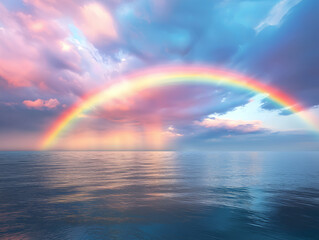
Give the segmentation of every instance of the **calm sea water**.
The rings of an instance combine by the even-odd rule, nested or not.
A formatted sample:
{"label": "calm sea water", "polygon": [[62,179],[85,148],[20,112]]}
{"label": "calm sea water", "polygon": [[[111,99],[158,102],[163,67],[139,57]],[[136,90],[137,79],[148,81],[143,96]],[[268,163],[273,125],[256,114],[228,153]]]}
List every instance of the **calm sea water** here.
{"label": "calm sea water", "polygon": [[271,239],[319,239],[319,152],[272,153],[268,152],[217,152],[213,153],[153,152],[84,152],[0,152],[0,239],[124,239],[133,240],[138,239],[193,240],[210,239],[254,239],[258,240]]}

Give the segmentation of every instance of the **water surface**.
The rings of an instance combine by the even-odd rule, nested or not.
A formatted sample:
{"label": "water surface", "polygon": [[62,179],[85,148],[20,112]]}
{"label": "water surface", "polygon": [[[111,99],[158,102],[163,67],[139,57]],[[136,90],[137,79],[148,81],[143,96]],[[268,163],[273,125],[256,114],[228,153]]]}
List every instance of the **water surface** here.
{"label": "water surface", "polygon": [[86,152],[0,152],[0,239],[130,239],[200,240],[205,239],[319,239],[319,152],[272,153],[268,152],[220,152],[207,153],[193,152]]}

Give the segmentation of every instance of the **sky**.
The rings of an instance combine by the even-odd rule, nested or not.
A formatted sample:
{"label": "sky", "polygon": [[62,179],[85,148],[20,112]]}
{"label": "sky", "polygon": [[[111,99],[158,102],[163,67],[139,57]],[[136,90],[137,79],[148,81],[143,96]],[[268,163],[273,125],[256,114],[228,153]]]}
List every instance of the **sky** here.
{"label": "sky", "polygon": [[1,0],[0,5],[0,150],[43,150],[42,145],[44,138],[60,117],[81,101],[90,93],[123,81],[129,82],[132,74],[166,66],[205,66],[230,72],[235,72],[276,88],[293,98],[303,108],[295,113],[287,110],[290,106],[282,106],[270,101],[268,94],[226,86],[195,84],[173,85],[142,89],[129,95],[121,94],[111,101],[91,106],[89,110],[77,115],[69,125],[60,131],[54,142],[46,149],[59,150],[256,150],[319,150],[319,14],[319,1],[315,0],[107,0]]}

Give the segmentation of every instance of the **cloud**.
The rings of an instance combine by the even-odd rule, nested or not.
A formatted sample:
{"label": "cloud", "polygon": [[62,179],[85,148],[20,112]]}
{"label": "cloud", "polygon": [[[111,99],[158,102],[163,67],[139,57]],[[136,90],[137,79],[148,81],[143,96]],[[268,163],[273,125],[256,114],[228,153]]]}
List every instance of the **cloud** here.
{"label": "cloud", "polygon": [[96,2],[92,2],[84,5],[81,8],[79,16],[76,19],[76,23],[83,32],[90,42],[97,44],[114,40],[118,38],[118,36],[113,18],[109,11],[102,5]]}
{"label": "cloud", "polygon": [[59,43],[65,40],[68,35],[66,31],[60,24],[53,20],[47,19],[21,12],[10,12],[0,4],[0,21],[2,25],[2,29],[0,32],[0,76],[12,87],[33,87],[43,90],[49,90],[50,81],[57,80],[59,76],[66,75],[68,71],[80,71],[74,66],[79,64],[78,54],[73,51],[67,52],[63,52]]}
{"label": "cloud", "polygon": [[55,108],[59,105],[60,105],[59,101],[56,99],[52,99],[46,100],[38,99],[33,101],[31,100],[25,100],[24,99],[23,104],[29,108],[40,109],[38,110],[45,108],[51,109]]}
{"label": "cloud", "polygon": [[[190,124],[194,121],[212,113],[216,113],[223,114],[231,110],[248,102],[247,98],[253,94],[243,91],[225,91],[225,89],[214,86],[204,86],[186,85],[184,86],[169,86],[158,88],[152,88],[137,92],[132,96],[121,96],[109,102],[106,102],[100,106],[96,106],[94,110],[89,113],[90,116],[120,123],[130,122],[139,123],[149,123],[160,120],[165,126],[184,124]],[[228,99],[235,99],[230,101]]]}
{"label": "cloud", "polygon": [[290,9],[297,5],[298,3],[302,1],[303,0],[282,0],[276,4],[271,10],[266,18],[259,23],[255,28],[256,32],[258,33],[268,26],[274,26],[280,24],[280,23],[285,15],[290,11]]}
{"label": "cloud", "polygon": [[169,137],[181,137],[184,135],[182,134],[181,134],[175,131],[177,130],[172,126],[170,126],[166,129],[168,130],[164,132],[165,135]]}
{"label": "cloud", "polygon": [[[306,107],[312,107],[319,104],[319,95],[317,94],[319,87],[319,80],[318,82],[319,71],[317,64],[319,61],[319,50],[317,41],[314,39],[319,39],[319,32],[317,30],[319,26],[318,15],[317,10],[319,6],[319,1],[308,0],[310,1],[301,1],[296,7],[291,10],[289,15],[286,15],[285,19],[279,27],[267,27],[262,31],[248,44],[243,49],[234,59],[234,65],[239,69],[246,69],[247,74],[254,76],[258,80],[266,82],[287,93],[298,102]],[[270,104],[265,104],[266,109],[271,109]],[[278,107],[273,106],[275,110]]]}
{"label": "cloud", "polygon": [[22,104],[15,103],[13,104],[0,103],[0,130],[1,134],[5,132],[10,135],[10,133],[16,133],[20,135],[26,132],[32,132],[37,135],[41,136],[48,127],[57,117],[61,113],[61,109],[59,107],[50,109],[45,107],[40,111],[35,108],[29,108]]}
{"label": "cloud", "polygon": [[[122,65],[128,65],[120,59],[116,59],[111,56],[104,56],[95,48],[94,43],[107,43],[107,37],[111,40],[116,38],[115,26],[110,14],[106,8],[101,4],[91,2],[86,4],[69,0],[62,3],[55,1],[39,1],[27,0],[24,8],[18,12],[10,11],[0,3],[0,78],[8,83],[8,87],[21,88],[33,88],[38,94],[52,92],[63,95],[69,94],[71,98],[80,95],[85,91],[96,88],[100,82],[103,82],[117,72]],[[74,34],[74,29],[80,32],[78,35]],[[81,33],[84,34],[83,38],[79,38]],[[76,28],[74,24],[78,24],[80,28]],[[116,54],[121,51],[117,49]]]}
{"label": "cloud", "polygon": [[204,120],[200,121],[195,121],[195,124],[206,128],[219,129],[223,129],[237,132],[248,133],[260,132],[262,129],[262,125],[261,121],[254,121],[234,120],[230,119],[212,118],[205,118]]}
{"label": "cloud", "polygon": [[182,59],[187,62],[207,62],[220,64],[227,62],[239,50],[240,44],[242,44],[254,35],[254,31],[248,28],[237,19],[234,21],[228,21],[238,9],[238,3],[233,3],[233,5],[227,7],[227,11],[224,11],[225,7],[217,1],[204,0],[201,4],[193,4],[193,1],[188,0],[180,1],[161,1],[162,4],[139,0],[141,1],[129,1],[120,5],[116,12],[116,16],[119,21],[119,31],[121,32],[125,46],[132,54],[136,54],[148,64],[153,63],[178,61]]}

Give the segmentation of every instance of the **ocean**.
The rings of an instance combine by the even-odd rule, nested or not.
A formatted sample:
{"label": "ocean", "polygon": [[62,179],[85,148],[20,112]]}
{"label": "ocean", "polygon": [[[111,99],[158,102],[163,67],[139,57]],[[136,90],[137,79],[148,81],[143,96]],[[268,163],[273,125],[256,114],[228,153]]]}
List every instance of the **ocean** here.
{"label": "ocean", "polygon": [[73,239],[78,240],[95,239],[126,240],[149,239],[181,240],[222,239],[250,239],[254,240],[279,239],[287,240],[308,239],[319,239],[319,152],[186,152],[138,151],[134,152],[124,151],[49,151],[47,152],[0,152],[0,239]]}

